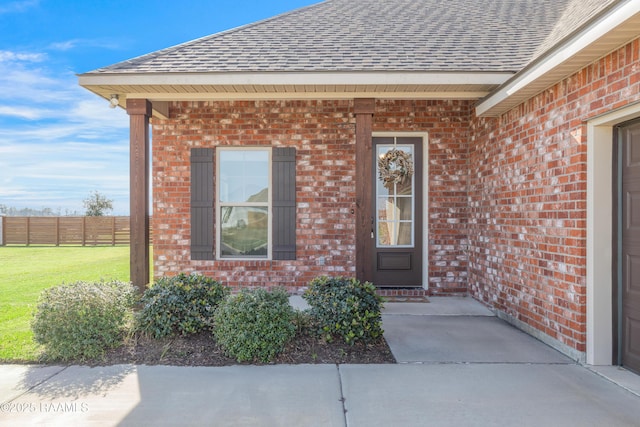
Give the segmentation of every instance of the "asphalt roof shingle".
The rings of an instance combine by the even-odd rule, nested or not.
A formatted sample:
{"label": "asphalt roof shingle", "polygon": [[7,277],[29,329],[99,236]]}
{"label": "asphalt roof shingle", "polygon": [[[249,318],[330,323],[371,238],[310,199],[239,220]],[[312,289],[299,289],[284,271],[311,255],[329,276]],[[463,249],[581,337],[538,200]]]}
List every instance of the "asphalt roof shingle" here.
{"label": "asphalt roof shingle", "polygon": [[347,71],[516,72],[557,43],[615,0],[327,0],[327,1],[252,24],[209,36],[93,71],[87,74],[154,73],[190,73]]}

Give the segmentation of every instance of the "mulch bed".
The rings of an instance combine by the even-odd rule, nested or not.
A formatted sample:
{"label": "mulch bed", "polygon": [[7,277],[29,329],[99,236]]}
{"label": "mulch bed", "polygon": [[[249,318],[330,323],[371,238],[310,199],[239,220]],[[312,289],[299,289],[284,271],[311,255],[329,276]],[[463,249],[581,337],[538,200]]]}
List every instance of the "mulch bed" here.
{"label": "mulch bed", "polygon": [[[223,350],[219,347],[210,333],[202,333],[185,337],[181,336],[158,340],[139,335],[129,338],[124,346],[108,351],[104,358],[81,363],[95,366],[101,365],[130,364],[188,366],[226,366],[239,364],[236,360],[226,356]],[[359,344],[349,345],[337,339],[329,343],[309,333],[302,332],[297,334],[284,350],[271,364],[386,364],[396,362],[384,338],[370,344]]]}

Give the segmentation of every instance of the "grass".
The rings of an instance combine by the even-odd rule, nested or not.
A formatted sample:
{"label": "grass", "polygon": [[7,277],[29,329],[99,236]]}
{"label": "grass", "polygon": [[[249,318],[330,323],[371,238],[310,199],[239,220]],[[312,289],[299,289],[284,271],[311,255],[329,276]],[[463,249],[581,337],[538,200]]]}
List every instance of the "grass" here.
{"label": "grass", "polygon": [[42,349],[33,341],[30,325],[40,292],[45,289],[56,285],[78,281],[89,281],[112,280],[129,281],[129,246],[124,246],[107,247],[0,247],[0,362],[36,362]]}

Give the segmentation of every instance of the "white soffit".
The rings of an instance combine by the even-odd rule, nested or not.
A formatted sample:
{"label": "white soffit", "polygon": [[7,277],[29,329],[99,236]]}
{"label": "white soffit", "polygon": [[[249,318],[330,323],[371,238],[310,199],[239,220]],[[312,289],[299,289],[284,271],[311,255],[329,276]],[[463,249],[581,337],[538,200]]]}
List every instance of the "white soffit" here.
{"label": "white soffit", "polygon": [[478,73],[451,72],[328,72],[248,72],[243,73],[117,74],[88,74],[79,76],[79,85],[107,99],[113,94],[117,94],[122,98],[143,98],[161,101],[200,100],[278,99],[345,99],[357,97],[394,98],[451,98],[480,99],[512,77],[513,73],[482,72]]}
{"label": "white soffit", "polygon": [[587,28],[574,35],[571,39],[520,72],[498,89],[480,102],[476,108],[476,115],[481,116],[499,116],[605,55],[640,36],[640,0],[631,0],[616,8]]}

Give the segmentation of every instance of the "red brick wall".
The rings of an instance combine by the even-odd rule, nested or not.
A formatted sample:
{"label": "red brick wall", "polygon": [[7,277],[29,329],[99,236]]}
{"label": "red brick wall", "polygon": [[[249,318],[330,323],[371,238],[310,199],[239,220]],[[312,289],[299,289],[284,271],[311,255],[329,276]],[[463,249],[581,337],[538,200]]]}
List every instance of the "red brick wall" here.
{"label": "red brick wall", "polygon": [[469,289],[475,297],[579,351],[586,351],[586,179],[587,174],[586,121],[599,114],[640,100],[640,41],[636,40],[564,80],[497,119],[474,119],[471,128],[471,149],[469,167]]}
{"label": "red brick wall", "polygon": [[[354,269],[354,216],[349,212],[355,207],[353,137],[354,122],[349,102],[310,102],[188,102],[174,103],[170,109],[170,119],[156,122],[153,127],[154,276],[171,275],[181,272],[201,272],[232,286],[302,286],[313,277],[322,274],[350,274]],[[297,150],[297,230],[299,242],[296,261],[190,261],[190,176],[189,159],[191,147],[244,146],[295,146]],[[324,257],[326,263],[320,266],[319,257]]]}
{"label": "red brick wall", "polygon": [[[153,121],[154,273],[156,277],[184,272],[201,272],[233,286],[267,286],[280,285],[300,287],[319,274],[352,275],[355,270],[355,217],[350,213],[355,206],[355,123],[352,101],[238,101],[232,102],[174,102],[170,109],[170,119]],[[297,228],[298,248],[297,261],[191,261],[189,252],[190,238],[190,185],[189,152],[191,147],[213,147],[220,146],[295,146],[297,150]],[[467,292],[467,260],[464,251],[467,243],[465,233],[467,144],[471,103],[458,101],[378,101],[374,122],[374,131],[425,132],[429,133],[430,204],[429,233],[430,239],[429,256],[430,286],[434,292]],[[319,258],[324,257],[324,265],[320,265]]]}

